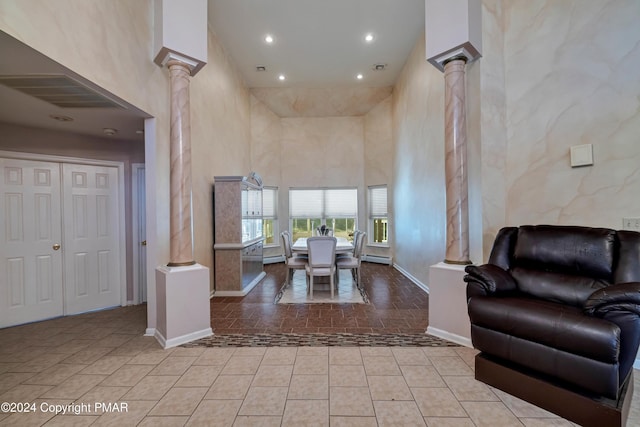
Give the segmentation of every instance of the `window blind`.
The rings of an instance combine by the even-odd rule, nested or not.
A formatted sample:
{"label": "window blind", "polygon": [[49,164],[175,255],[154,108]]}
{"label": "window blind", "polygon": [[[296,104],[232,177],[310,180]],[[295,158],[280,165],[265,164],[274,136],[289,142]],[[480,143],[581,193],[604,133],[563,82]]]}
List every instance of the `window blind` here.
{"label": "window blind", "polygon": [[297,190],[291,189],[289,193],[290,216],[293,218],[318,218],[322,217],[323,205],[323,190],[318,189],[310,190]]}
{"label": "window blind", "polygon": [[349,217],[353,217],[357,216],[357,189],[325,189],[325,217],[330,218]]}
{"label": "window blind", "polygon": [[277,211],[276,202],[277,188],[267,187],[263,187],[263,217],[268,218],[277,218]]}
{"label": "window blind", "polygon": [[357,217],[357,189],[353,189],[290,189],[289,194],[290,216],[293,218],[326,218]]}
{"label": "window blind", "polygon": [[378,186],[376,187],[370,187],[370,218],[379,217],[387,217],[387,186]]}

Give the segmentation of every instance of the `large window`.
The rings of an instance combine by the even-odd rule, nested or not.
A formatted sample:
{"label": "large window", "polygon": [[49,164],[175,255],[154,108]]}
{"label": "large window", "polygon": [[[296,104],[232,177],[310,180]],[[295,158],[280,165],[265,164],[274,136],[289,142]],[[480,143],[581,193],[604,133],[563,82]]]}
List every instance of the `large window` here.
{"label": "large window", "polygon": [[277,194],[278,190],[277,187],[263,187],[263,235],[265,239],[264,242],[265,245],[277,245],[279,243],[276,237],[278,235]]}
{"label": "large window", "polygon": [[318,226],[325,225],[333,230],[333,236],[350,238],[357,226],[357,189],[353,188],[347,189],[290,189],[289,194],[290,216],[292,236],[293,241],[300,237],[311,237]]}
{"label": "large window", "polygon": [[387,201],[387,185],[382,185],[380,186],[373,186],[369,187],[369,243],[373,244],[388,245],[388,224]]}

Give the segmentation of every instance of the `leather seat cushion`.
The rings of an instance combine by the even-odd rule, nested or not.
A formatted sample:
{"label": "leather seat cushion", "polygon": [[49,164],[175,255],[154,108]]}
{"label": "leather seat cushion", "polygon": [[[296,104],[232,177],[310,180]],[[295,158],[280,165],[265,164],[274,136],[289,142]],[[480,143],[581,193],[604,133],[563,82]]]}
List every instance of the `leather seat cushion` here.
{"label": "leather seat cushion", "polygon": [[620,328],[612,322],[584,315],[580,309],[551,302],[530,298],[514,297],[496,298],[476,297],[470,299],[468,307],[471,324],[493,330],[525,340],[535,342],[545,346],[610,364],[617,364],[620,350]]}

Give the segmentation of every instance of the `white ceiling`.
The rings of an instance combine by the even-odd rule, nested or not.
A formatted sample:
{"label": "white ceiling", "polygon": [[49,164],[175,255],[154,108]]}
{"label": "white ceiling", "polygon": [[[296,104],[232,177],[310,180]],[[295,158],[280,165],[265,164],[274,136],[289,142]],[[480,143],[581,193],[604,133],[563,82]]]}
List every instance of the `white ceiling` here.
{"label": "white ceiling", "polygon": [[[424,29],[424,0],[208,0],[208,15],[209,25],[233,60],[249,87],[298,87],[313,88],[357,85],[371,87],[393,86],[404,64]],[[274,37],[274,42],[269,46],[263,39],[268,33]],[[384,71],[373,71],[374,64],[387,64]],[[372,33],[375,39],[369,44],[363,39],[367,33]],[[256,66],[266,66],[267,72],[256,71]],[[282,73],[287,77],[283,83],[277,78]],[[361,72],[365,77],[360,81],[354,77]]]}
{"label": "white ceiling", "polygon": [[[248,86],[252,88],[326,88],[349,87],[351,91],[361,91],[364,87],[377,88],[393,86],[403,66],[424,28],[424,0],[208,0],[209,27],[215,32]],[[0,75],[51,74],[64,74],[115,100],[127,108],[62,108],[0,85],[0,121],[33,127],[54,129],[75,133],[104,137],[103,128],[116,128],[119,133],[112,138],[143,141],[143,135],[137,133],[142,127],[146,114],[22,43],[0,31]],[[60,122],[50,119],[50,115],[65,115],[73,118],[73,122]],[[263,40],[267,33],[273,35],[275,41],[269,46]],[[374,64],[386,64],[385,71],[372,71]],[[371,32],[374,36],[373,43],[365,43],[364,35]],[[257,65],[265,66],[268,71],[258,73],[255,69]],[[288,77],[283,83],[276,78],[281,72]],[[357,72],[365,75],[361,81],[354,78]]]}

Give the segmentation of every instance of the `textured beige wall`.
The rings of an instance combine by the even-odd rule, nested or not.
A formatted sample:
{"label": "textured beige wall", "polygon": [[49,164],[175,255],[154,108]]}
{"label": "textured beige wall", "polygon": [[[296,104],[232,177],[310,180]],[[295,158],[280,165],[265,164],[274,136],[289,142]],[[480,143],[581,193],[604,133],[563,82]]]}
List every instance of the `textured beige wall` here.
{"label": "textured beige wall", "polygon": [[251,132],[250,123],[250,102],[249,93],[235,67],[214,34],[210,32],[208,43],[208,63],[191,81],[191,112],[193,216],[195,261],[212,269],[210,279],[213,287],[213,227],[212,192],[215,175],[229,175],[246,176],[251,170],[250,147]]}
{"label": "textured beige wall", "polygon": [[[640,187],[640,80],[637,75],[640,68],[640,2],[633,0],[584,1],[578,0],[537,0],[525,2],[504,2],[504,28],[507,138],[506,223],[514,225],[532,223],[571,224],[621,228],[623,216],[640,216],[640,199],[637,192]],[[590,167],[570,168],[569,147],[580,144],[593,144],[594,165]]]}
{"label": "textured beige wall", "polygon": [[[271,110],[270,106],[252,95],[251,100],[251,149],[252,169],[261,174],[266,185],[279,187],[279,226],[281,231],[289,228],[288,217],[288,187],[331,187],[342,186],[359,187],[359,229],[367,229],[367,217],[366,190],[368,185],[391,184],[393,166],[391,160],[393,153],[391,109],[391,97],[389,96],[363,116],[351,117],[293,117],[281,118]],[[390,255],[389,248],[367,248],[365,252],[373,254]],[[273,256],[283,253],[282,248],[265,249],[266,256]]]}
{"label": "textured beige wall", "polygon": [[[322,117],[318,118],[281,118],[282,130],[281,151],[281,167],[280,206],[284,205],[288,214],[288,188],[293,187],[357,187],[360,195],[364,192],[364,119],[360,117]],[[365,218],[363,213],[365,208],[364,200],[361,196],[358,205],[359,217],[359,226],[361,227]]]}
{"label": "textured beige wall", "polygon": [[393,118],[393,137],[395,146],[393,188],[394,227],[392,231],[396,264],[423,283],[427,283],[429,266],[444,260],[445,238],[445,188],[444,165],[444,75],[426,61],[424,36],[417,41],[395,87],[392,100]]}
{"label": "textured beige wall", "polygon": [[[392,117],[392,96],[389,96],[368,112],[364,117],[364,136],[365,140],[364,155],[364,185],[365,191],[364,222],[360,224],[360,229],[365,230],[369,233],[373,230],[367,230],[368,224],[368,186],[387,184],[387,192],[389,223],[393,223],[393,207],[392,203],[393,197],[393,157],[394,151]],[[377,246],[365,246],[365,253],[370,255],[393,256],[391,248],[394,237],[390,232],[390,243],[388,248]]]}

